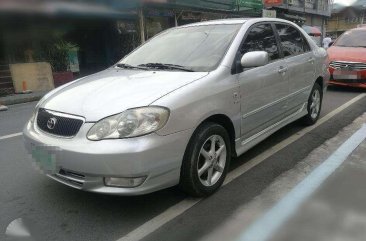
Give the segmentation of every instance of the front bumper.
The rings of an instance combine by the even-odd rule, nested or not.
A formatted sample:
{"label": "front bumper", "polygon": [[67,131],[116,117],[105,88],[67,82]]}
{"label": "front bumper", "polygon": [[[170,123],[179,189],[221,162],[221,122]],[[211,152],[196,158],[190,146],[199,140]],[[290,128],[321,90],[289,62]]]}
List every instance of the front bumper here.
{"label": "front bumper", "polygon": [[[46,153],[53,162],[54,167],[52,171],[46,171],[41,169],[47,176],[59,182],[75,188],[87,191],[110,194],[131,195],[145,194],[175,185],[179,182],[181,162],[192,131],[188,130],[165,136],[160,136],[155,133],[137,138],[96,141],[91,141],[86,138],[87,132],[94,123],[85,123],[76,136],[70,139],[52,136],[39,130],[33,123],[29,122],[24,129],[24,139],[26,148],[33,158],[36,164],[40,167],[39,155],[34,154],[39,152]],[[104,177],[146,177],[146,179],[139,187],[129,188],[109,187],[104,185]]]}
{"label": "front bumper", "polygon": [[331,85],[342,86],[352,87],[359,88],[366,88],[366,82],[364,83],[358,83],[344,82],[332,80],[328,83]]}
{"label": "front bumper", "polygon": [[[337,70],[331,67],[329,67],[329,71],[331,75],[329,84],[331,85],[346,86],[362,88],[366,88],[366,70],[356,70],[352,71],[342,70]],[[339,77],[334,73],[337,71],[342,75],[338,75]],[[344,76],[344,78],[341,77]]]}

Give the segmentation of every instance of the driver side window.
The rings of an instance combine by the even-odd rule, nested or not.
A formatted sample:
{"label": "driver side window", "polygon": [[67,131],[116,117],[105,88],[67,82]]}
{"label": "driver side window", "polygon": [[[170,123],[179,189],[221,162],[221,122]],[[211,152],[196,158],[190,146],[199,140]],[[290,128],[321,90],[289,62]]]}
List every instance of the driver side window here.
{"label": "driver side window", "polygon": [[240,50],[242,57],[245,53],[253,51],[264,51],[268,52],[270,60],[271,61],[273,61],[279,59],[280,57],[279,49],[278,48],[276,38],[272,28],[270,24],[260,24],[252,28],[246,38]]}

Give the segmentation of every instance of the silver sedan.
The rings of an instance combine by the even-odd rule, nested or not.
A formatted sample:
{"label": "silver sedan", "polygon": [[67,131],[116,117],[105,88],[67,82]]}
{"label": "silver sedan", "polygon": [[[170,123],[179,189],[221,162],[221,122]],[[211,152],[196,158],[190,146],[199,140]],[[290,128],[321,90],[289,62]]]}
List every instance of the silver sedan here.
{"label": "silver sedan", "polygon": [[279,129],[300,118],[308,126],[318,121],[324,94],[329,80],[326,51],[318,47],[305,32],[296,25],[285,20],[260,18],[256,19],[235,19],[204,22],[173,28],[163,32],[135,50],[115,65],[101,72],[77,80],[51,91],[37,105],[33,115],[24,129],[25,146],[32,156],[39,169],[49,177],[68,186],[87,191],[110,194],[129,195],[143,194],[177,185],[192,196],[204,196],[212,194],[222,185],[232,158],[240,155]]}

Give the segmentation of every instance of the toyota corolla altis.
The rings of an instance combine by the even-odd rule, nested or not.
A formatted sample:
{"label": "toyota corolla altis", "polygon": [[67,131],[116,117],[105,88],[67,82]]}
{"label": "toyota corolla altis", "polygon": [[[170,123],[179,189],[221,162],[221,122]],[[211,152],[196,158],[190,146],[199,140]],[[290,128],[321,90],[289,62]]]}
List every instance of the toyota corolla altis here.
{"label": "toyota corolla altis", "polygon": [[347,31],[338,38],[332,46],[328,50],[330,64],[329,67],[329,71],[331,75],[330,82],[331,85],[346,86],[366,88],[366,28],[364,27],[362,28],[357,28]]}
{"label": "toyota corolla altis", "polygon": [[53,90],[40,100],[24,130],[25,145],[40,169],[49,177],[68,186],[87,191],[110,194],[129,195],[144,194],[179,184],[184,191],[195,196],[210,195],[222,185],[232,158],[240,155],[282,127],[300,118],[306,125],[314,124],[319,118],[323,96],[329,79],[326,50],[317,47],[307,34],[296,25],[285,20],[260,18],[262,19],[238,19],[203,22],[169,29],[150,40],[113,66],[101,72],[77,80]]}

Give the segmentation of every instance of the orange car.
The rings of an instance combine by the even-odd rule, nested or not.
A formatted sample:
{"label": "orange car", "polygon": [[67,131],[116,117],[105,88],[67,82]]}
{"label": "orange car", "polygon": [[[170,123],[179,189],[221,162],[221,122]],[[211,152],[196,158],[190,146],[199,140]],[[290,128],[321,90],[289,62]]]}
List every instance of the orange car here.
{"label": "orange car", "polygon": [[358,87],[366,88],[366,28],[357,28],[348,31],[341,35],[328,50],[329,58],[330,62],[329,67],[329,71],[331,75],[330,84],[336,85]]}

